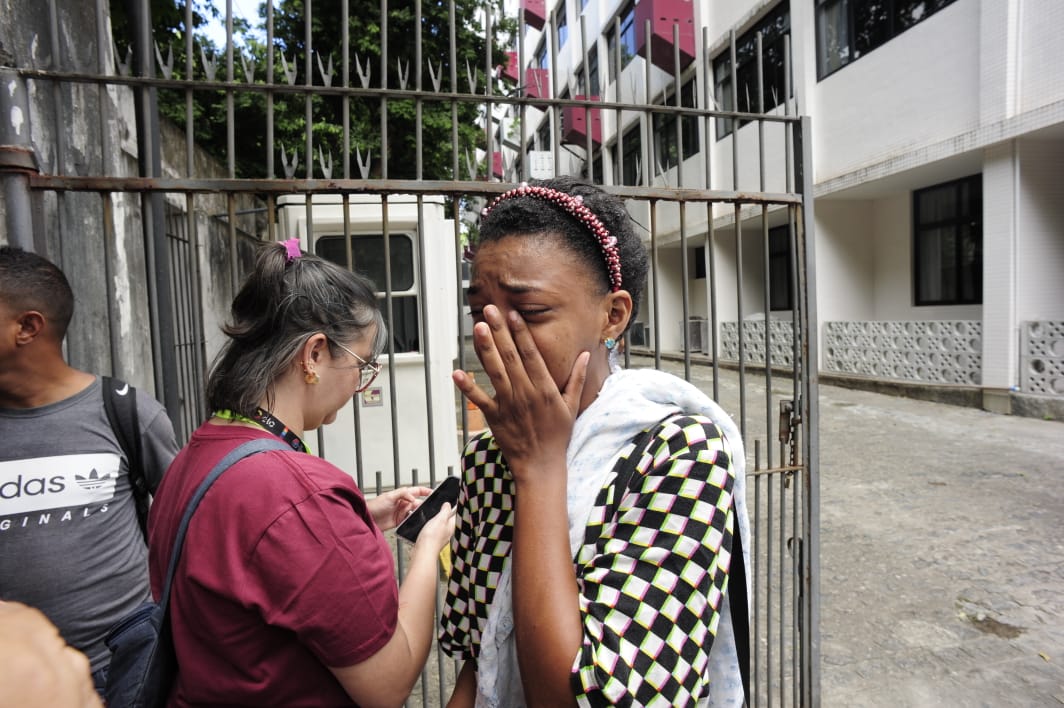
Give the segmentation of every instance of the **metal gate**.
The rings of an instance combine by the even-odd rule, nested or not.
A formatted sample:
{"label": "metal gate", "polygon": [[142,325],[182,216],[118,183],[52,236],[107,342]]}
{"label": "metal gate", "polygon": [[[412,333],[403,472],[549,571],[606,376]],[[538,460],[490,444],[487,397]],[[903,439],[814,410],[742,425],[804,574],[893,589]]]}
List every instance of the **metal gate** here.
{"label": "metal gate", "polygon": [[[351,214],[372,198],[384,264],[379,288],[390,331],[410,331],[410,341],[390,341],[381,400],[352,403],[350,471],[368,492],[400,482],[436,480],[458,462],[448,451],[469,434],[468,412],[452,391],[440,394],[429,362],[474,369],[466,347],[461,254],[480,204],[529,176],[578,173],[626,199],[653,258],[647,302],[626,343],[626,364],[674,370],[719,400],[738,422],[747,446],[752,548],[752,705],[819,705],[819,547],[816,331],[809,120],[794,114],[789,80],[781,109],[766,113],[716,109],[708,30],[693,38],[695,60],[681,68],[679,26],[673,26],[672,75],[661,75],[650,40],[636,53],[618,49],[622,17],[571,33],[585,61],[576,69],[558,58],[565,39],[552,19],[544,35],[549,61],[526,62],[527,13],[516,23],[491,5],[403,3],[399,9],[380,3],[375,51],[352,49],[351,3],[334,0],[301,3],[298,38],[276,35],[280,0],[265,2],[264,67],[232,42],[232,2],[227,3],[227,45],[220,53],[203,52],[192,36],[153,32],[148,0],[123,3],[124,23],[116,23],[107,0],[6,0],[0,154],[5,240],[51,256],[72,276],[79,307],[67,346],[72,363],[155,387],[183,441],[204,417],[203,374],[219,343],[218,328],[258,241],[290,236],[282,214],[298,196],[295,226],[312,244],[325,202],[338,207],[343,219],[330,225],[348,267],[356,267]],[[413,206],[410,298],[397,290],[393,230],[399,195]],[[454,676],[453,662],[434,656],[411,703],[442,706]],[[441,272],[450,283],[453,338],[442,343],[428,331],[436,298],[424,286]],[[364,464],[368,405],[383,405],[391,468]],[[397,377],[406,361],[420,362],[420,412],[409,406]],[[284,144],[275,137],[282,118],[304,124],[299,144]],[[206,123],[221,123],[214,155],[200,144]],[[339,23],[338,42],[315,45],[322,24]],[[426,222],[427,205],[443,199],[447,221]],[[410,29],[397,51],[389,22],[408,21]],[[439,120],[448,118],[449,155],[440,159]],[[483,46],[474,57],[466,45],[472,17]],[[423,416],[427,439],[413,439],[408,428],[415,415]],[[352,130],[358,112],[371,116],[372,136]],[[176,0],[184,27],[194,26],[193,5]],[[450,430],[429,412],[453,408],[456,424]],[[479,117],[472,143],[465,118],[471,105]],[[239,145],[252,132],[258,152],[241,154]],[[757,94],[762,95],[762,52],[758,39]],[[739,106],[737,81],[730,81],[730,106]],[[329,105],[337,122],[324,124],[319,114]],[[249,105],[257,106],[255,124],[242,122]],[[403,464],[421,447],[419,470]],[[443,262],[433,255],[442,244],[453,255]],[[404,144],[415,158],[396,164]],[[333,444],[318,434],[321,455]]]}

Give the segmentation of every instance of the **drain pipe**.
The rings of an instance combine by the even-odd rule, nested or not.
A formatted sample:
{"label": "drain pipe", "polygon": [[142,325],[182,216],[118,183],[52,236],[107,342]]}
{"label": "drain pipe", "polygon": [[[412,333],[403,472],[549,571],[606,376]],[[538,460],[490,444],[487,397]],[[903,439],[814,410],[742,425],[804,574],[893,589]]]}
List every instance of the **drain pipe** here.
{"label": "drain pipe", "polygon": [[29,123],[29,102],[25,82],[15,69],[10,67],[5,53],[0,59],[0,104],[0,175],[5,203],[5,222],[8,244],[29,251],[35,251],[31,200],[29,182],[30,175],[39,173],[39,167],[30,138]]}

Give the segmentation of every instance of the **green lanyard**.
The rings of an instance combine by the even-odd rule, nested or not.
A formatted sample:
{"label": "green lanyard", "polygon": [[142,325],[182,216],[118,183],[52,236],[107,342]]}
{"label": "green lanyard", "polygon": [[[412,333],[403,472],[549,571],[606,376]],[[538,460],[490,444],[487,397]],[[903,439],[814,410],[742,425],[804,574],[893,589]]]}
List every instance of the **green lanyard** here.
{"label": "green lanyard", "polygon": [[227,420],[257,424],[276,435],[296,451],[309,453],[307,446],[300,438],[281,421],[270,413],[260,408],[256,408],[250,416],[235,412],[229,409],[217,410],[212,414],[216,417]]}

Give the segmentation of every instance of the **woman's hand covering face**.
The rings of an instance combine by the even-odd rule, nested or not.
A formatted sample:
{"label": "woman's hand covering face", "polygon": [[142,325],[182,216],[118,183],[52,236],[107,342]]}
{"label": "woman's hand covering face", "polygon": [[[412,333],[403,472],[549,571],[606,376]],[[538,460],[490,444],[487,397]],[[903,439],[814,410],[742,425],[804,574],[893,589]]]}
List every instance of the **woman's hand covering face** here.
{"label": "woman's hand covering face", "polygon": [[489,396],[466,372],[454,371],[454,381],[463,394],[481,410],[516,479],[520,481],[540,468],[564,470],[566,450],[579,409],[587,374],[588,352],[578,354],[568,378],[560,390],[552,376],[524,320],[518,312],[511,311],[505,315],[494,305],[485,305],[482,312],[483,321],[475,323],[473,331],[475,350],[495,390],[495,396]]}

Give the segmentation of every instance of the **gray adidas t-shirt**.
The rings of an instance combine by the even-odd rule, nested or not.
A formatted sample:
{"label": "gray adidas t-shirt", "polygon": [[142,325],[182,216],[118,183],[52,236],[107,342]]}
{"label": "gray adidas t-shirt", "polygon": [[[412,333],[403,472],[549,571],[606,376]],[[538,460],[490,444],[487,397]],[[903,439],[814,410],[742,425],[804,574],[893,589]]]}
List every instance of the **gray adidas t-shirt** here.
{"label": "gray adidas t-shirt", "polygon": [[[0,409],[0,599],[15,600],[37,607],[55,623],[68,643],[88,654],[93,672],[107,665],[111,656],[102,640],[112,625],[149,596],[146,546],[138,521],[129,480],[127,462],[107,419],[103,405],[100,378],[69,399],[35,409]],[[172,426],[159,402],[137,390],[138,417],[142,432],[144,463],[150,487],[154,489],[177,451]]]}

